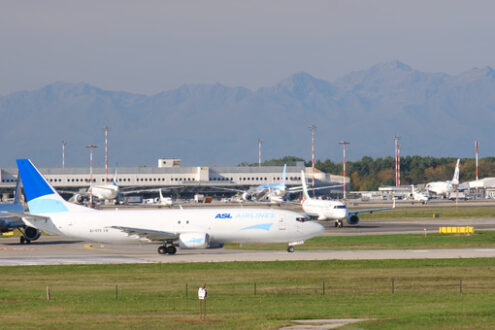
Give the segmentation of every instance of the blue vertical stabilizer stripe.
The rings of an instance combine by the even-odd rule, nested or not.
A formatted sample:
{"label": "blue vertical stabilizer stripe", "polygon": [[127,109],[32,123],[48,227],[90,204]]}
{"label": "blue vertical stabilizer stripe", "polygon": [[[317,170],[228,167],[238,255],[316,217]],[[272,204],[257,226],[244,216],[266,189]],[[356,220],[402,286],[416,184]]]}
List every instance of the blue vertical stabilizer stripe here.
{"label": "blue vertical stabilizer stripe", "polygon": [[31,162],[29,159],[18,159],[17,162],[18,169],[22,180],[25,195],[28,202],[39,197],[56,193],[54,191],[51,187],[41,175]]}

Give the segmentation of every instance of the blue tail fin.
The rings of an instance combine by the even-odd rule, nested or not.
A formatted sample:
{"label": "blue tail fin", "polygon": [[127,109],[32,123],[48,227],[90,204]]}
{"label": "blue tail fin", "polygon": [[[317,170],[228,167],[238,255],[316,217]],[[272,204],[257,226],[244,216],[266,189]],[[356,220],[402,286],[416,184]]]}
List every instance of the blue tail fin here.
{"label": "blue tail fin", "polygon": [[29,159],[18,159],[17,164],[20,176],[23,184],[24,190],[30,213],[34,214],[66,212],[70,209],[77,208],[78,206],[65,201],[43,177],[36,167],[32,163]]}

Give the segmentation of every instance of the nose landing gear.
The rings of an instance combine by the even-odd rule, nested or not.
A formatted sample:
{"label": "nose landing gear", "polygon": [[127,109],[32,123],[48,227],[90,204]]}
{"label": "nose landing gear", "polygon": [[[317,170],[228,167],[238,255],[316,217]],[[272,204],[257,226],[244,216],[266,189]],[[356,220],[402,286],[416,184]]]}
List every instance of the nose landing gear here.
{"label": "nose landing gear", "polygon": [[343,226],[343,221],[341,220],[336,220],[334,224],[335,227],[338,228],[342,228]]}

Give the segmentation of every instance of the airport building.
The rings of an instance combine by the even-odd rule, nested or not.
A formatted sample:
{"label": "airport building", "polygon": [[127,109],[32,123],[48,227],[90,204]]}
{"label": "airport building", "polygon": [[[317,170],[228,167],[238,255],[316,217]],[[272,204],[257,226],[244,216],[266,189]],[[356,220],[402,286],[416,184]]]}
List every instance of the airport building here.
{"label": "airport building", "polygon": [[[129,167],[109,168],[107,178],[104,168],[93,168],[93,184],[103,184],[107,180],[111,182],[114,178],[115,172],[117,183],[122,191],[133,189],[143,189],[169,187],[176,194],[191,194],[200,193],[215,194],[220,196],[233,194],[222,188],[245,189],[249,187],[264,184],[280,183],[282,179],[283,166],[249,167],[207,167],[203,166],[191,167],[182,167],[180,159],[158,159],[158,167]],[[75,191],[89,187],[89,168],[48,168],[39,170],[55,189]],[[286,175],[286,186],[301,186],[301,170],[304,170],[310,184],[313,176],[311,168],[306,168],[302,161],[293,166],[287,166]],[[17,169],[6,169],[0,168],[0,194],[12,193],[15,187],[17,176]],[[344,180],[342,176],[325,173],[315,169],[315,186],[340,185],[332,191],[341,192]],[[346,187],[349,188],[350,180],[347,176],[345,179]]]}

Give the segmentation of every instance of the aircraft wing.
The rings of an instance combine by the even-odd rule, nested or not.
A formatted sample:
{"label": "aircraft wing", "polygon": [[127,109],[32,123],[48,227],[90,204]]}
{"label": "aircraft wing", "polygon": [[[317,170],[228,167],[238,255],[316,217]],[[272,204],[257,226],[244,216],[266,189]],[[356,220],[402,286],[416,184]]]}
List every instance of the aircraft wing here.
{"label": "aircraft wing", "polygon": [[[342,184],[334,184],[336,185],[331,185],[320,187],[312,188],[308,188],[308,191],[316,190],[320,190],[325,189],[342,187]],[[302,186],[298,186],[296,187],[292,187],[288,188],[288,191],[292,193],[299,192],[300,192],[304,189],[303,188]]]}
{"label": "aircraft wing", "polygon": [[38,215],[34,215],[29,213],[20,213],[14,212],[0,211],[0,216],[8,216],[12,217],[25,218],[29,219],[29,218],[33,219],[37,219],[46,220],[51,218],[43,216]]}
{"label": "aircraft wing", "polygon": [[357,210],[353,211],[349,211],[350,214],[367,213],[373,213],[373,212],[389,210],[395,209],[396,206],[395,199],[393,201],[393,206],[388,208],[384,208],[368,209]]}
{"label": "aircraft wing", "polygon": [[159,241],[161,242],[165,240],[177,240],[179,236],[177,233],[168,232],[164,231],[158,231],[154,230],[137,228],[118,226],[111,226],[110,228],[118,229],[126,233],[130,236],[132,235],[136,235],[142,238],[145,238],[151,241]]}
{"label": "aircraft wing", "polygon": [[216,186],[212,186],[210,187],[214,187],[214,188],[227,191],[238,192],[243,193],[248,191],[246,190],[236,189],[232,188]]}

